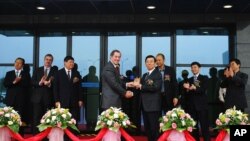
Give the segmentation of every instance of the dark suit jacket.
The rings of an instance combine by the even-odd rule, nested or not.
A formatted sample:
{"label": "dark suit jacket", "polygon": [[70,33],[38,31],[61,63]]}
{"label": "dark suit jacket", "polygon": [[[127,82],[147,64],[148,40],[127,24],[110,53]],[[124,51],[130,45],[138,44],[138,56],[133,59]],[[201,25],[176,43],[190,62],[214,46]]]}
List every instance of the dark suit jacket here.
{"label": "dark suit jacket", "polygon": [[21,79],[18,83],[14,84],[13,83],[16,77],[15,70],[14,70],[7,72],[5,77],[4,80],[4,86],[5,86],[7,90],[6,92],[5,103],[8,105],[13,105],[15,101],[16,100],[20,100],[22,101],[28,93],[27,93],[31,82],[31,78],[29,73],[24,71],[21,71],[20,76],[21,74]]}
{"label": "dark suit jacket", "polygon": [[[144,111],[149,112],[161,111],[161,93],[162,79],[161,74],[157,69],[153,70],[149,76],[148,77],[146,72],[141,79],[141,86],[142,84],[141,91],[141,105]],[[150,84],[150,80],[151,82],[153,84]]]}
{"label": "dark suit jacket", "polygon": [[248,75],[242,72],[238,72],[231,78],[227,78],[221,82],[221,87],[226,88],[227,88],[226,92],[225,101],[225,107],[226,109],[231,108],[234,106],[236,106],[237,109],[242,109],[247,107],[247,101],[245,93],[245,89],[248,79]]}
{"label": "dark suit jacket", "polygon": [[[187,93],[186,94],[185,98],[187,107],[189,110],[206,110],[208,107],[208,97],[206,93],[207,92],[208,78],[207,76],[199,74],[198,79],[197,77],[198,82],[198,86],[196,86],[196,90],[192,90]],[[188,79],[190,85],[194,84],[194,77],[192,77]],[[192,109],[193,108],[195,109]]]}
{"label": "dark suit jacket", "polygon": [[104,109],[110,108],[111,106],[116,107],[121,107],[121,97],[123,97],[126,92],[126,91],[124,88],[124,84],[121,79],[119,74],[115,71],[115,68],[113,64],[109,61],[103,69],[102,74],[102,100],[101,107]]}
{"label": "dark suit jacket", "polygon": [[46,80],[52,79],[51,80],[51,86],[49,87],[45,85],[40,86],[39,83],[41,79],[44,75],[44,66],[36,69],[33,73],[32,80],[32,84],[34,89],[31,97],[31,101],[34,103],[38,103],[42,100],[48,104],[52,104],[53,101],[54,103],[53,88],[53,83],[56,71],[58,70],[53,67],[51,67],[48,75]]}
{"label": "dark suit jacket", "polygon": [[[175,70],[171,67],[165,65],[164,72],[164,82],[163,80],[164,86],[164,91],[166,95],[167,105],[168,106],[173,107],[173,98],[178,98],[178,84],[176,78],[176,74]],[[158,70],[159,70],[158,66],[157,69]]]}
{"label": "dark suit jacket", "polygon": [[[64,67],[56,73],[54,81],[54,85],[53,89],[55,102],[59,102],[61,103],[61,107],[65,108],[74,107],[78,107],[78,103],[80,100],[83,101],[83,95],[81,89],[81,77],[79,72],[75,70],[72,70],[71,78],[69,81],[67,74]],[[72,81],[76,81],[77,79],[77,83]]]}

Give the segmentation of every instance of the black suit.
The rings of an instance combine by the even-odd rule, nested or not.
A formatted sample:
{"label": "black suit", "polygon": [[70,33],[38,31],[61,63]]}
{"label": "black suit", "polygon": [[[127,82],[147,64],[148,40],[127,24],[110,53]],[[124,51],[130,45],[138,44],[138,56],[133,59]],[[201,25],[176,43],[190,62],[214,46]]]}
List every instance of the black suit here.
{"label": "black suit", "polygon": [[[162,108],[165,113],[173,108],[174,108],[173,101],[174,98],[178,98],[178,84],[176,78],[176,74],[175,70],[171,67],[165,65],[164,67],[164,71],[163,80],[164,89],[165,90],[161,91],[162,95]],[[156,69],[160,71],[158,67]]]}
{"label": "black suit", "polygon": [[34,71],[33,74],[32,78],[33,92],[31,97],[31,101],[33,104],[33,133],[37,133],[38,131],[36,127],[40,122],[40,120],[42,117],[46,112],[48,110],[52,108],[54,103],[53,90],[53,86],[54,76],[57,70],[53,67],[50,68],[46,81],[51,80],[51,85],[49,86],[43,85],[45,84],[39,85],[39,83],[41,79],[44,75],[44,67],[40,67]]}
{"label": "black suit", "polygon": [[10,106],[14,108],[14,110],[18,111],[18,113],[22,116],[20,117],[24,116],[24,99],[28,93],[26,92],[28,92],[31,81],[30,73],[23,71],[22,70],[19,76],[21,76],[21,80],[15,84],[13,84],[14,79],[15,81],[16,75],[15,70],[13,70],[8,72],[7,72],[5,77],[4,80],[4,85],[6,88],[7,89],[6,94],[5,102],[7,106]]}
{"label": "black suit", "polygon": [[159,123],[158,121],[161,115],[161,92],[160,94],[162,83],[162,79],[161,74],[158,70],[154,69],[151,73],[150,75],[144,74],[141,80],[141,105],[143,113],[144,125],[147,136],[149,141],[156,141],[159,135]]}
{"label": "black suit", "polygon": [[244,73],[239,71],[233,77],[227,78],[221,82],[221,87],[226,88],[227,88],[226,92],[225,101],[225,109],[231,108],[234,106],[236,106],[236,109],[244,111],[244,108],[247,108],[247,101],[245,93],[245,89],[248,79],[248,75]]}
{"label": "black suit", "polygon": [[119,71],[116,71],[116,69],[110,60],[105,66],[103,69],[102,74],[102,93],[101,106],[102,110],[108,109],[108,108],[112,107],[116,107],[120,108],[122,105],[121,98],[125,96],[126,91],[124,88],[125,86],[123,81],[121,80]]}
{"label": "black suit", "polygon": [[81,89],[81,77],[78,71],[74,70],[70,70],[72,71],[70,81],[68,78],[65,68],[62,68],[56,73],[54,83],[54,96],[55,102],[60,102],[62,108],[68,108],[72,115],[72,117],[76,119],[77,120],[79,120],[79,107],[78,103],[79,101],[83,101],[83,95]]}
{"label": "black suit", "polygon": [[185,111],[190,114],[193,119],[197,122],[196,126],[196,130],[193,131],[193,135],[194,135],[197,141],[199,141],[199,129],[198,122],[200,123],[201,127],[202,134],[204,138],[204,141],[210,141],[209,125],[208,110],[208,102],[207,100],[208,98],[206,93],[207,89],[208,77],[203,75],[199,74],[197,83],[194,82],[194,77],[189,78],[189,84],[192,85],[192,84],[196,86],[196,90],[191,90],[188,92],[184,94],[186,94],[185,98],[187,107],[186,107]]}

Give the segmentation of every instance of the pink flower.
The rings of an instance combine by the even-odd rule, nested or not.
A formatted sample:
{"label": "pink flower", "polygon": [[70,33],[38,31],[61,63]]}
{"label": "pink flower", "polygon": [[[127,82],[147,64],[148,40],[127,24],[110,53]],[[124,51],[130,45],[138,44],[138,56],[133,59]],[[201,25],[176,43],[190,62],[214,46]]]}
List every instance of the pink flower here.
{"label": "pink flower", "polygon": [[176,123],[172,123],[172,128],[175,129],[177,128],[177,124]]}
{"label": "pink flower", "polygon": [[186,117],[188,118],[192,118],[191,117],[190,115],[186,113]]}
{"label": "pink flower", "polygon": [[126,122],[127,125],[130,125],[131,123],[128,119]]}
{"label": "pink flower", "polygon": [[184,119],[185,118],[185,114],[183,112],[180,116],[181,119]]}
{"label": "pink flower", "polygon": [[160,123],[160,128],[161,128],[165,125],[163,123]]}
{"label": "pink flower", "polygon": [[216,125],[222,125],[221,121],[218,119],[216,121]]}
{"label": "pink flower", "polygon": [[0,115],[3,115],[5,113],[2,111],[1,110]]}
{"label": "pink flower", "polygon": [[230,120],[230,118],[225,118],[225,123],[228,123]]}
{"label": "pink flower", "polygon": [[246,123],[245,122],[241,122],[240,125],[246,125]]}
{"label": "pink flower", "polygon": [[164,115],[163,120],[164,122],[168,122],[168,118],[165,116]]}
{"label": "pink flower", "polygon": [[57,127],[59,127],[60,128],[62,124],[61,122],[57,122]]}
{"label": "pink flower", "polygon": [[192,129],[192,127],[188,127],[187,130],[190,132],[192,132],[193,127]]}

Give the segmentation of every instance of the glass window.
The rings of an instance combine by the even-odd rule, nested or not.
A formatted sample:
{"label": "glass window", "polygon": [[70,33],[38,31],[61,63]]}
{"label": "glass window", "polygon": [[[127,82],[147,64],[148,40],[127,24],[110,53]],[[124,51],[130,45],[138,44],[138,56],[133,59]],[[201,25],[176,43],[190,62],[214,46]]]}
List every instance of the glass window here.
{"label": "glass window", "polygon": [[[191,67],[177,67],[176,70],[177,81],[179,82],[180,81],[184,78],[181,77],[181,74],[183,70],[187,70],[189,73],[188,78],[193,76],[192,72],[191,71]],[[200,73],[203,75],[206,75],[210,78],[211,77],[209,73],[209,71],[211,67],[201,67]],[[219,70],[223,70],[225,68],[223,67],[215,67],[217,70],[217,76],[219,76],[218,72]]]}
{"label": "glass window", "polygon": [[110,54],[112,50],[117,49],[120,51],[121,51],[122,57],[121,55],[120,68],[120,73],[125,76],[127,70],[131,70],[136,64],[136,38],[135,33],[109,33],[108,40],[108,61],[110,58]]}
{"label": "glass window", "polygon": [[72,56],[74,57],[75,61],[78,65],[78,70],[82,76],[82,81],[83,81],[82,85],[83,89],[85,103],[84,110],[81,110],[81,119],[78,123],[83,123],[87,122],[89,126],[90,125],[93,126],[97,122],[97,118],[99,114],[99,96],[100,98],[99,91],[99,84],[100,78],[99,80],[100,70],[100,36],[97,34],[90,35],[90,33],[74,33],[75,36],[72,37]]}
{"label": "glass window", "polygon": [[100,36],[73,36],[72,43],[72,56],[74,57],[75,61],[78,65],[78,70],[82,76],[87,75],[89,72],[89,68],[90,66],[94,66],[96,69],[96,74],[98,77],[99,79],[100,65]]}
{"label": "glass window", "polygon": [[44,56],[49,53],[53,55],[54,58],[53,65],[59,66],[58,67],[60,70],[64,65],[63,60],[66,55],[66,51],[67,43],[66,37],[40,37],[40,43],[39,66],[43,65],[44,60]]}
{"label": "glass window", "polygon": [[208,29],[204,29],[202,30],[177,30],[176,45],[176,57],[177,55],[176,62],[178,64],[189,64],[194,61],[198,61],[202,64],[228,64],[229,60],[229,38],[225,30],[219,29],[214,29],[206,30]]}
{"label": "glass window", "polygon": [[3,102],[4,99],[6,95],[6,89],[3,84],[3,83],[6,73],[7,72],[14,69],[14,66],[10,66],[6,67],[7,66],[1,66],[0,69],[0,107],[4,107],[5,105]]}
{"label": "glass window", "polygon": [[[14,63],[14,62],[17,57],[21,57],[24,58],[26,63],[33,63],[33,36],[28,35],[28,32],[22,31],[0,31],[0,51],[1,61],[0,63]],[[24,34],[21,34],[22,33]]]}
{"label": "glass window", "polygon": [[170,54],[171,56],[170,47],[170,38],[167,33],[160,33],[154,32],[152,33],[143,33],[142,42],[142,74],[144,74],[147,70],[145,66],[145,59],[147,55],[151,55],[155,56],[159,53],[163,53],[165,56],[165,63],[166,65],[170,65]]}

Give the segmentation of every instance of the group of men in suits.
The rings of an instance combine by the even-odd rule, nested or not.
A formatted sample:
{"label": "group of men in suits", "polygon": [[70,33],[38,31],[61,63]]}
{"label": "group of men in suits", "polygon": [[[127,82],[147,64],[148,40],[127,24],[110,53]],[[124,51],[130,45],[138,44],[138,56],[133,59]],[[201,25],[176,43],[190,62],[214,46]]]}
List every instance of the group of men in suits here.
{"label": "group of men in suits", "polygon": [[[145,130],[149,141],[156,141],[159,135],[159,125],[158,120],[162,114],[161,111],[167,112],[179,104],[179,88],[181,89],[181,93],[185,95],[181,103],[185,103],[184,110],[191,115],[197,123],[193,134],[196,140],[200,140],[200,135],[199,131],[201,130],[201,134],[205,141],[209,141],[210,139],[208,111],[208,101],[207,90],[208,76],[200,74],[201,68],[201,64],[198,62],[192,62],[190,66],[193,76],[184,80],[181,86],[178,87],[175,70],[171,67],[164,64],[165,60],[165,56],[160,53],[155,56],[149,55],[145,58],[145,65],[148,71],[147,73],[143,74],[140,83],[131,82],[123,83],[118,70],[121,53],[119,50],[113,50],[110,55],[110,60],[104,68],[102,72],[102,109],[104,110],[112,106],[121,107],[121,98],[130,98],[134,95],[130,91],[132,87],[140,91],[140,97],[139,104],[142,110]],[[234,95],[238,92],[243,93],[247,80],[247,75],[240,72],[238,72],[240,63],[232,59],[230,63],[231,69],[224,73],[231,77],[221,85],[230,87],[228,91],[228,97],[235,100],[230,93],[234,93]],[[239,108],[246,107],[245,100],[242,105],[236,102],[231,103],[230,107],[236,104]],[[243,94],[237,97],[245,97],[245,95]],[[234,89],[236,87],[240,90]]]}
{"label": "group of men in suits", "polygon": [[[162,114],[162,111],[166,112],[178,105],[178,85],[175,70],[171,67],[164,64],[165,60],[165,56],[160,53],[155,56],[149,55],[145,58],[145,65],[148,73],[144,73],[139,81],[127,82],[122,81],[119,69],[119,64],[121,57],[121,52],[118,50],[113,50],[110,54],[110,60],[105,66],[102,71],[102,86],[101,107],[102,111],[112,107],[122,107],[122,98],[131,98],[134,96],[133,89],[139,91],[139,105],[142,110],[145,130],[149,141],[156,141],[159,135],[159,125],[158,121]],[[15,69],[6,73],[4,81],[4,85],[7,89],[5,103],[19,112],[21,116],[23,115],[24,95],[26,95],[29,85],[32,84],[33,88],[33,92],[31,98],[33,105],[33,133],[38,133],[37,127],[42,116],[47,110],[55,106],[69,109],[74,119],[79,120],[79,107],[83,106],[83,96],[81,86],[81,75],[74,67],[74,58],[70,56],[64,57],[64,67],[59,70],[55,67],[52,67],[53,57],[50,53],[44,56],[44,65],[36,69],[31,78],[28,72],[22,70],[25,63],[24,58],[17,58],[14,65]],[[185,80],[181,86],[182,92],[185,96],[183,100],[185,103],[184,110],[191,115],[200,126],[196,125],[196,129],[193,134],[198,141],[199,139],[199,126],[205,141],[210,141],[209,130],[207,94],[206,95],[207,88],[208,77],[200,73],[201,64],[198,62],[191,62],[191,69],[193,76]],[[243,111],[247,106],[245,94],[245,86],[247,83],[248,75],[240,71],[241,62],[237,59],[232,59],[230,62],[230,67],[223,72],[226,78],[220,86],[227,88],[225,103],[226,108],[230,108],[234,106]]]}
{"label": "group of men in suits", "polygon": [[31,79],[29,72],[23,71],[24,59],[18,57],[15,61],[15,70],[7,72],[4,81],[4,85],[7,89],[5,102],[7,106],[11,106],[18,111],[22,118],[23,115],[24,107],[24,98],[27,93],[28,88],[32,83],[32,93],[31,98],[33,109],[33,115],[32,128],[33,134],[39,133],[36,126],[40,123],[40,120],[47,110],[51,109],[53,107],[57,107],[68,108],[74,119],[79,120],[79,107],[83,105],[83,96],[81,88],[81,76],[79,72],[74,68],[74,58],[70,56],[66,56],[64,59],[64,67],[58,71],[57,67],[52,67],[53,57],[51,54],[46,54],[44,58],[44,65],[36,69],[33,74]]}

